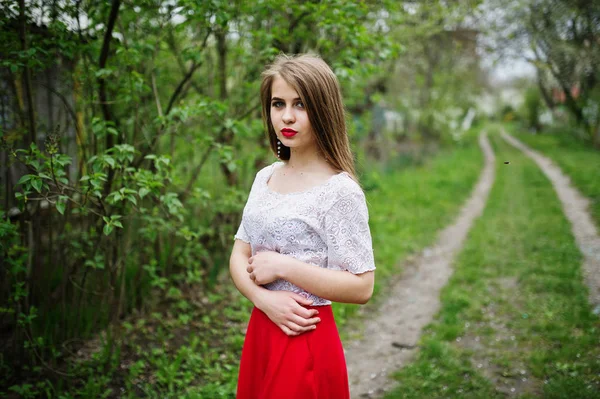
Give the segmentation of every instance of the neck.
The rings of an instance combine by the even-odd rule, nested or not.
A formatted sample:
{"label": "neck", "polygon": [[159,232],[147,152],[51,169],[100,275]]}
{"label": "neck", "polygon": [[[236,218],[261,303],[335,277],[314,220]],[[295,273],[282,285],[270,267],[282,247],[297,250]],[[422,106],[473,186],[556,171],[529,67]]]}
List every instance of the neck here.
{"label": "neck", "polygon": [[294,171],[309,171],[319,169],[328,164],[327,163],[322,155],[320,155],[316,149],[309,149],[302,151],[302,150],[291,148],[290,158],[287,162],[287,167]]}

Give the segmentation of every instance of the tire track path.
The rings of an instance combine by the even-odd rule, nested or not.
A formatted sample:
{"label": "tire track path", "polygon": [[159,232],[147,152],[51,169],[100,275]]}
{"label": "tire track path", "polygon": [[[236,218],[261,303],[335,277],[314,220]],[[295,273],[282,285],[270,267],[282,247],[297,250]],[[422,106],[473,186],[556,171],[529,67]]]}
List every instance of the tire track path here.
{"label": "tire track path", "polygon": [[495,177],[495,157],[485,133],[479,136],[479,144],[485,156],[485,164],[480,177],[470,197],[463,206],[455,222],[440,232],[436,244],[431,248],[425,249],[406,269],[398,280],[389,291],[389,298],[380,305],[374,316],[365,321],[364,339],[344,343],[352,398],[376,398],[393,388],[396,383],[389,375],[407,364],[415,355],[422,328],[431,321],[440,308],[439,294],[451,275],[453,258],[461,248],[474,220],[482,214]]}
{"label": "tire track path", "polygon": [[585,258],[582,266],[585,282],[589,290],[589,300],[595,314],[600,314],[600,239],[595,225],[589,212],[589,200],[580,193],[571,183],[570,178],[566,175],[548,158],[533,150],[517,139],[503,131],[502,138],[512,146],[522,151],[525,155],[534,160],[551,182],[562,204],[563,211],[570,222],[577,245]]}

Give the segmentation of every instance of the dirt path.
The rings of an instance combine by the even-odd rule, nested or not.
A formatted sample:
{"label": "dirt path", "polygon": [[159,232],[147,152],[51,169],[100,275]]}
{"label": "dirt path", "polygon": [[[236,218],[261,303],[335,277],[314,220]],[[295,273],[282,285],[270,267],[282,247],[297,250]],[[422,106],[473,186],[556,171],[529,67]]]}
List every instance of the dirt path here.
{"label": "dirt path", "polygon": [[451,266],[455,255],[460,249],[475,219],[482,213],[495,176],[495,156],[487,138],[483,133],[478,141],[485,156],[485,166],[478,182],[469,199],[465,204],[455,222],[440,232],[437,243],[431,248],[425,249],[406,269],[400,278],[389,291],[388,298],[365,323],[364,335],[365,339],[344,343],[348,368],[352,398],[376,398],[394,387],[395,383],[388,375],[403,367],[416,353],[416,346],[423,327],[431,321],[440,308],[439,294],[442,288],[447,282],[453,271]]}
{"label": "dirt path", "polygon": [[502,132],[503,139],[513,146],[525,153],[530,158],[534,160],[551,182],[562,204],[563,211],[572,225],[572,230],[579,248],[584,257],[583,270],[585,282],[589,290],[589,300],[596,314],[600,314],[600,238],[588,210],[589,201],[573,187],[568,177],[548,158],[531,149],[514,137]]}

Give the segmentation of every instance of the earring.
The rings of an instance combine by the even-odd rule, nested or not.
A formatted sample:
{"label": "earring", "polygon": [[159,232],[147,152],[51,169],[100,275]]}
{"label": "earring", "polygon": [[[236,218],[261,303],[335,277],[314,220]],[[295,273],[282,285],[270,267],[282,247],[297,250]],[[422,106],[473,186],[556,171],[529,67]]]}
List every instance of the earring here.
{"label": "earring", "polygon": [[280,160],[280,149],[281,141],[280,143],[279,139],[277,139],[277,156]]}

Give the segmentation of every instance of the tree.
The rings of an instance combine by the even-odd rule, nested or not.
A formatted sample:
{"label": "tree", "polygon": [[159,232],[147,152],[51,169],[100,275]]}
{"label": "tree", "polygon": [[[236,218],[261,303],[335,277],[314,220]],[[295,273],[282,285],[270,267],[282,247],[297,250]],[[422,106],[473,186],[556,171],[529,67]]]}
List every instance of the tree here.
{"label": "tree", "polygon": [[[555,108],[560,102],[564,104],[577,123],[586,131],[591,142],[600,147],[600,40],[600,6],[598,2],[561,0],[497,0],[492,4],[496,4],[504,10],[494,25],[497,32],[501,33],[505,38],[497,38],[497,49],[511,48],[521,52],[521,56],[535,66],[538,74],[538,85],[543,98],[550,108]],[[553,94],[558,90],[561,94],[557,100]]]}

